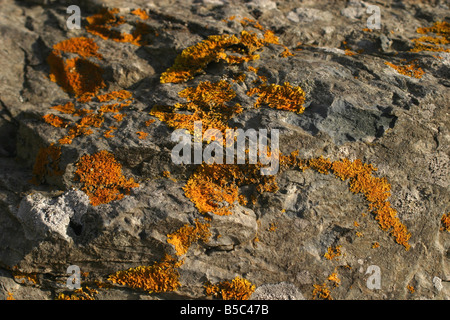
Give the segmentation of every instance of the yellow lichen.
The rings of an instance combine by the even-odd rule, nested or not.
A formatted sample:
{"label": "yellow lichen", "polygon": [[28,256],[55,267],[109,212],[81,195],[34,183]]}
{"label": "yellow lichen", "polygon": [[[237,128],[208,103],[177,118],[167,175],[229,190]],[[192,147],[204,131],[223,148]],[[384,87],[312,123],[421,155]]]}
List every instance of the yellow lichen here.
{"label": "yellow lichen", "polygon": [[183,261],[177,261],[177,259],[168,255],[165,255],[161,262],[156,262],[150,266],[140,266],[117,272],[109,276],[108,280],[115,284],[125,285],[134,289],[141,289],[149,292],[150,293],[168,292],[177,290],[180,285],[178,268],[182,265]]}
{"label": "yellow lichen", "polygon": [[240,277],[236,277],[230,281],[223,281],[216,284],[212,284],[208,281],[204,286],[206,295],[211,296],[224,300],[248,300],[255,290],[257,288],[249,281]]}
{"label": "yellow lichen", "polygon": [[211,234],[209,230],[210,225],[207,223],[200,223],[197,218],[195,221],[195,226],[188,224],[185,225],[173,233],[167,235],[167,242],[171,244],[175,247],[176,254],[179,256],[186,254],[190,246],[195,242],[201,241],[205,243],[209,241]]}
{"label": "yellow lichen", "polygon": [[103,150],[92,155],[85,155],[77,162],[75,175],[82,184],[82,189],[89,196],[91,204],[95,206],[101,204],[107,203],[114,200],[121,200],[124,196],[123,192],[129,193],[131,188],[139,187],[139,184],[135,182],[133,178],[127,179],[122,175],[122,167],[110,152]]}

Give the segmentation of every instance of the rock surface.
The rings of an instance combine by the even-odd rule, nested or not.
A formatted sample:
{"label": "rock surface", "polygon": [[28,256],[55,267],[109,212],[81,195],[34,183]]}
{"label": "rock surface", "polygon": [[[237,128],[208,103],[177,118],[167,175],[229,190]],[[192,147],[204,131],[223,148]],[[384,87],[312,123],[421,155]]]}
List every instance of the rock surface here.
{"label": "rock surface", "polygon": [[[389,0],[373,3],[381,9],[381,29],[367,30],[369,1],[257,1],[221,0],[187,1],[175,0],[153,1],[80,1],[82,29],[68,30],[66,9],[73,1],[43,0],[23,1],[3,0],[0,12],[1,47],[0,126],[0,299],[6,299],[10,293],[15,299],[54,299],[61,293],[66,293],[67,266],[79,265],[85,282],[104,281],[114,272],[159,261],[166,254],[176,255],[174,245],[168,243],[167,235],[208,216],[211,235],[208,242],[194,242],[183,256],[179,274],[180,287],[174,292],[152,294],[122,286],[98,287],[97,299],[142,299],[205,298],[203,284],[243,277],[255,285],[254,299],[318,299],[314,285],[327,285],[333,299],[450,299],[450,233],[442,228],[441,217],[450,211],[450,109],[450,52],[411,51],[419,27],[431,27],[436,20],[450,22],[450,9],[446,1]],[[204,80],[214,82],[227,80],[236,94],[233,100],[245,109],[227,121],[231,128],[280,130],[280,152],[286,155],[297,149],[301,158],[359,159],[378,168],[377,176],[386,177],[391,185],[390,203],[411,234],[409,251],[395,242],[389,233],[380,229],[363,196],[350,192],[347,182],[314,171],[282,170],[276,175],[278,192],[264,192],[245,204],[235,205],[231,215],[202,214],[182,190],[198,165],[177,165],[170,160],[172,127],[149,114],[155,105],[171,106],[186,102],[177,93]],[[132,93],[131,104],[123,109],[121,122],[106,112],[102,123],[91,134],[74,137],[71,144],[63,144],[55,163],[45,163],[43,174],[36,174],[36,162],[41,152],[64,137],[70,129],[53,126],[43,120],[44,114],[58,115],[70,124],[81,120],[76,115],[57,112],[53,107],[77,100],[49,78],[50,68],[47,59],[56,43],[74,37],[93,38],[103,59],[89,58],[102,68],[105,86],[99,93],[126,90]],[[272,30],[293,55],[281,56],[283,46],[272,44],[259,51],[260,59],[240,64],[210,63],[205,70],[186,83],[161,83],[160,78],[184,49],[216,34],[239,34],[245,27],[239,21],[245,17],[257,20],[265,29]],[[81,156],[102,151],[111,152],[120,165],[124,176],[140,184],[116,200],[93,206],[76,172]],[[142,36],[146,44],[138,45],[101,38],[86,31],[87,19],[103,7],[118,8],[127,21],[116,28],[121,32],[132,32],[140,20],[130,12],[141,7],[148,15],[144,21],[150,31]],[[305,91],[305,110],[302,114],[265,107],[251,108],[254,100],[246,94],[260,75],[271,84],[291,83]],[[424,73],[420,79],[401,74],[384,62],[400,65],[406,61],[416,61]],[[381,289],[370,289],[368,266],[380,267]],[[96,99],[76,106],[98,110],[103,105]],[[324,257],[328,249],[340,247],[341,254],[330,260]],[[247,75],[244,81],[231,81],[240,72]],[[250,194],[254,185],[240,187],[241,192]],[[339,279],[338,285],[329,278],[334,272]],[[258,74],[248,71],[248,65],[258,69]],[[104,137],[112,129],[111,138]]]}

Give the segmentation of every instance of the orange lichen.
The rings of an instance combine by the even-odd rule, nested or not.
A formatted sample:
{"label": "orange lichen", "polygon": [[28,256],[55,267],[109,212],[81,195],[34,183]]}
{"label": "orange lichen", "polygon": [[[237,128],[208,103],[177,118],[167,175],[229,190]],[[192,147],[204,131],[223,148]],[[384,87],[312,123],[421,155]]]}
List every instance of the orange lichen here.
{"label": "orange lichen", "polygon": [[153,293],[168,292],[177,290],[180,285],[178,268],[182,265],[183,261],[178,261],[173,256],[165,255],[161,262],[156,262],[150,266],[140,266],[126,270],[116,272],[108,277],[108,280],[115,284],[125,285],[134,289],[141,289]]}
{"label": "orange lichen", "polygon": [[275,43],[275,38],[273,34],[268,33],[267,38],[259,38],[256,33],[250,32],[243,30],[238,38],[236,35],[213,35],[202,41],[194,45],[183,50],[181,54],[176,57],[174,65],[161,75],[161,83],[167,83],[171,82],[176,83],[187,81],[191,79],[197,74],[201,73],[209,63],[222,60],[229,64],[238,64],[258,59],[259,55],[253,53],[260,49],[270,41]]}
{"label": "orange lichen", "polygon": [[438,52],[450,52],[450,49],[445,49],[444,46],[450,43],[450,24],[446,22],[435,22],[433,26],[429,27],[425,27],[419,28],[415,31],[420,34],[434,33],[437,37],[427,36],[423,36],[419,38],[412,39],[414,46],[410,51],[413,52],[429,51]]}
{"label": "orange lichen", "polygon": [[272,85],[261,84],[260,86],[250,89],[247,93],[247,95],[252,96],[258,93],[258,97],[255,103],[255,107],[258,107],[262,104],[267,104],[271,108],[282,110],[292,111],[300,114],[304,112],[305,92],[298,86],[293,87],[290,83],[286,82],[282,85],[270,84]]}
{"label": "orange lichen", "polygon": [[324,256],[327,260],[331,260],[335,259],[340,256],[342,255],[341,248],[343,246],[336,246],[334,247],[329,247],[328,246],[327,251],[324,255]]}
{"label": "orange lichen", "polygon": [[267,230],[267,231],[272,232],[276,231],[277,229],[277,223],[272,222],[272,224],[271,222]]}
{"label": "orange lichen", "polygon": [[201,72],[210,62],[217,61],[226,54],[224,53],[226,48],[239,43],[239,39],[237,37],[228,35],[217,35],[213,36],[210,36],[206,39],[195,45],[184,49],[181,54],[176,57],[174,65],[161,75],[161,83],[167,83],[171,82],[175,83],[182,82],[192,79],[197,74]]}
{"label": "orange lichen", "polygon": [[323,174],[328,174],[332,166],[332,162],[327,158],[326,159],[321,156],[319,158],[315,158],[311,159],[308,160],[308,166],[313,169]]}
{"label": "orange lichen", "polygon": [[12,301],[13,300],[17,300],[13,297],[13,293],[12,293],[8,291],[7,293],[7,297],[6,300]]}
{"label": "orange lichen", "polygon": [[51,176],[56,176],[64,174],[59,168],[60,159],[61,155],[61,147],[58,147],[53,144],[49,146],[44,148],[40,148],[36,157],[36,158],[32,173],[33,177],[31,181],[32,183],[37,185],[44,182],[45,178]]}
{"label": "orange lichen", "polygon": [[233,280],[229,281],[223,281],[216,284],[212,284],[208,282],[204,285],[205,293],[206,295],[225,300],[248,300],[255,290],[256,288],[251,282],[245,279],[236,276]]}
{"label": "orange lichen", "polygon": [[149,33],[149,27],[145,24],[137,22],[132,33],[122,33],[111,28],[127,23],[123,16],[117,16],[119,9],[115,8],[109,10],[105,8],[100,12],[86,18],[88,24],[86,27],[86,31],[90,33],[98,36],[105,40],[109,39],[118,42],[125,42],[140,46],[146,43],[142,40],[142,36]]}
{"label": "orange lichen", "polygon": [[149,16],[145,10],[139,8],[137,9],[136,9],[132,11],[131,10],[131,14],[138,16],[140,19],[145,20],[149,19]]}
{"label": "orange lichen", "polygon": [[127,115],[125,114],[117,114],[112,117],[115,118],[117,122],[118,121],[119,122],[123,120],[123,118]]}
{"label": "orange lichen", "polygon": [[328,276],[327,280],[331,281],[333,282],[335,287],[338,287],[339,286],[341,281],[338,276],[337,272],[336,271],[334,272]]}
{"label": "orange lichen", "polygon": [[250,26],[260,30],[264,31],[264,29],[262,25],[257,21],[253,19],[246,17],[244,17],[244,18],[240,20],[241,25],[244,27]]}
{"label": "orange lichen", "polygon": [[50,80],[57,83],[65,91],[76,96],[89,95],[94,95],[97,91],[106,86],[102,78],[103,70],[96,64],[88,60],[77,57],[75,58],[65,60],[51,52],[47,60],[50,66]]}
{"label": "orange lichen", "polygon": [[400,221],[396,214],[396,210],[391,207],[389,201],[387,201],[390,196],[390,189],[391,187],[386,178],[375,177],[372,173],[378,169],[369,164],[365,164],[360,160],[351,161],[346,158],[341,161],[334,161],[331,167],[335,175],[342,180],[349,180],[349,188],[352,193],[362,193],[369,203],[369,209],[375,214],[375,218],[378,222],[381,229],[386,231],[390,230],[397,243],[401,244],[408,250],[410,246],[407,242],[411,236],[406,227]]}
{"label": "orange lichen", "polygon": [[441,217],[441,226],[440,230],[442,231],[446,231],[450,232],[450,211],[449,213],[445,214]]}
{"label": "orange lichen", "polygon": [[284,57],[293,56],[295,55],[290,51],[288,47],[284,46],[282,47],[284,47],[284,51],[280,53],[280,57]]}
{"label": "orange lichen", "polygon": [[83,286],[78,289],[74,290],[74,294],[68,294],[60,293],[56,298],[56,300],[96,300],[96,296],[99,292],[95,289],[92,289],[87,286]]}
{"label": "orange lichen", "polygon": [[313,299],[316,300],[317,298],[327,300],[332,300],[331,293],[331,292],[326,283],[320,285],[319,284],[315,284],[313,285],[314,289],[312,295],[313,295]]}
{"label": "orange lichen", "polygon": [[13,278],[17,281],[23,283],[21,284],[26,284],[35,285],[39,284],[38,278],[36,273],[28,273],[18,270],[17,265],[12,272]]}
{"label": "orange lichen", "polygon": [[54,109],[63,113],[70,114],[72,114],[76,112],[76,110],[74,105],[72,102],[68,102],[64,105],[57,105],[52,107],[52,109]]}
{"label": "orange lichen", "polygon": [[407,288],[412,295],[415,291],[415,288],[413,286],[409,285],[407,285]]}
{"label": "orange lichen", "polygon": [[249,66],[248,65],[247,70],[256,74],[258,73],[259,69],[260,68],[251,67],[253,66]]}
{"label": "orange lichen", "polygon": [[234,202],[238,200],[238,188],[234,183],[228,184],[223,182],[215,181],[211,178],[198,172],[193,174],[189,179],[184,188],[185,194],[195,205],[200,213],[211,213],[219,215],[227,215],[231,214],[231,210],[234,206]]}
{"label": "orange lichen", "polygon": [[274,32],[270,30],[266,30],[264,34],[264,41],[268,44],[279,44],[279,38],[276,36],[275,36]]}
{"label": "orange lichen", "polygon": [[98,46],[93,39],[82,37],[75,37],[62,41],[57,44],[53,46],[53,52],[58,56],[62,56],[62,53],[74,53],[84,58],[93,57],[100,59],[103,59],[102,55],[98,51],[99,47]]}
{"label": "orange lichen", "polygon": [[241,74],[237,74],[233,79],[233,82],[244,82],[246,78],[246,74],[244,73],[239,73]]}
{"label": "orange lichen", "polygon": [[385,62],[385,64],[391,67],[397,71],[399,73],[407,76],[412,77],[419,79],[423,76],[425,72],[416,64],[415,60],[404,64],[400,66],[393,64],[389,62]]}
{"label": "orange lichen", "polygon": [[373,247],[374,249],[380,247],[380,244],[378,242],[374,242],[372,245],[372,249]]}
{"label": "orange lichen", "polygon": [[148,133],[147,132],[139,131],[135,133],[139,135],[138,138],[141,139],[145,139],[148,135]]}
{"label": "orange lichen", "polygon": [[126,90],[121,90],[117,91],[113,91],[102,95],[97,95],[96,98],[101,102],[107,102],[113,100],[121,101],[132,98],[132,93]]}
{"label": "orange lichen", "polygon": [[[200,83],[195,87],[189,87],[183,90],[178,93],[180,97],[184,98],[189,102],[184,104],[178,103],[171,107],[155,106],[149,114],[154,116],[168,125],[176,129],[186,129],[193,133],[194,131],[194,121],[202,121],[202,131],[205,132],[208,128],[219,129],[224,133],[228,126],[228,120],[235,114],[242,112],[242,107],[238,105],[231,106],[226,104],[235,97],[235,93],[226,81],[223,80],[213,83],[206,81]],[[187,110],[190,114],[175,113],[174,110]]]}
{"label": "orange lichen", "polygon": [[81,189],[89,196],[91,204],[95,206],[101,204],[107,203],[114,200],[121,200],[125,195],[121,192],[129,193],[131,188],[139,187],[139,184],[135,182],[133,178],[127,179],[122,175],[122,167],[110,152],[103,150],[92,155],[85,155],[77,162],[75,174],[77,178],[83,185]]}
{"label": "orange lichen", "polygon": [[55,115],[51,114],[48,114],[43,116],[44,121],[49,124],[55,127],[59,128],[63,128],[67,127],[68,123],[66,122],[61,118]]}
{"label": "orange lichen", "polygon": [[110,129],[105,132],[104,135],[105,138],[110,138],[114,137],[113,132],[118,129],[116,128],[118,127],[110,126]]}
{"label": "orange lichen", "polygon": [[198,210],[203,214],[210,213],[221,215],[227,215],[231,214],[235,204],[239,202],[239,186],[252,184],[256,185],[257,193],[278,191],[278,187],[276,183],[275,176],[260,176],[260,164],[247,164],[244,166],[233,164],[213,164],[209,165],[204,163],[197,168],[184,187],[185,194],[195,205]]}
{"label": "orange lichen", "polygon": [[209,241],[211,234],[210,229],[209,231],[210,224],[206,223],[200,223],[197,218],[195,221],[195,226],[188,224],[185,225],[173,233],[167,235],[167,242],[171,244],[175,247],[176,255],[180,256],[186,254],[190,246],[195,242],[201,241],[205,243]]}
{"label": "orange lichen", "polygon": [[[98,48],[97,44],[91,39],[82,37],[65,40],[54,45],[52,51],[48,57],[47,61],[50,67],[50,80],[57,83],[65,91],[76,96],[80,96],[87,97],[95,94],[100,89],[106,86],[102,78],[102,69],[96,64],[86,58],[92,58],[102,59],[102,56],[97,52]],[[79,55],[79,57],[64,59],[62,54],[67,52]]]}

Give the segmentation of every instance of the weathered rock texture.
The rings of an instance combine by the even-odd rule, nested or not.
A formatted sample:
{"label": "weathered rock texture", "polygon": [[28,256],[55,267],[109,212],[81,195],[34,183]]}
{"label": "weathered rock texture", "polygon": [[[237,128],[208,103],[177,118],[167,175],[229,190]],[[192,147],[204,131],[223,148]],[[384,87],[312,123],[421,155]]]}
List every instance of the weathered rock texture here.
{"label": "weathered rock texture", "polygon": [[[436,20],[450,22],[450,11],[447,1],[384,0],[375,3],[358,1],[245,1],[231,0],[177,1],[80,1],[82,29],[68,30],[66,8],[75,1],[24,1],[2,0],[0,8],[0,134],[0,299],[7,298],[9,292],[15,299],[53,299],[66,292],[67,266],[78,265],[85,276],[82,280],[98,290],[97,299],[144,299],[205,298],[203,284],[243,277],[256,286],[255,299],[317,299],[314,285],[326,284],[333,299],[450,299],[450,233],[442,229],[441,217],[450,211],[449,173],[450,141],[450,52],[411,52],[418,27],[431,27]],[[171,161],[170,153],[174,145],[170,138],[173,128],[148,114],[155,105],[171,105],[187,102],[177,95],[183,89],[205,81],[217,82],[222,79],[229,82],[236,94],[234,101],[245,109],[228,121],[230,128],[280,129],[280,150],[286,155],[295,150],[305,159],[323,156],[334,161],[342,158],[359,159],[378,168],[377,176],[386,177],[391,185],[390,203],[411,235],[408,251],[378,226],[363,196],[349,192],[347,182],[314,171],[282,170],[276,177],[279,191],[263,193],[245,205],[235,205],[232,216],[209,215],[211,236],[208,242],[194,242],[183,256],[178,290],[167,293],[149,293],[117,285],[110,288],[96,288],[92,281],[106,281],[113,272],[160,261],[165,254],[175,255],[174,246],[167,242],[167,235],[204,217],[182,190],[198,165],[176,165]],[[50,108],[77,100],[49,78],[50,69],[47,59],[54,45],[71,37],[88,37],[94,40],[103,59],[94,61],[103,69],[104,88],[98,94],[124,89],[132,93],[133,101],[121,112],[127,115],[120,122],[108,114],[92,134],[75,137],[71,144],[57,145],[69,129],[51,126],[41,118],[47,114],[56,114],[72,124],[80,118]],[[259,52],[259,59],[241,64],[210,63],[202,74],[185,83],[160,83],[161,74],[170,67],[182,50],[212,35],[241,33],[243,17],[257,20],[265,29],[270,29],[293,54],[282,58],[283,46],[269,45]],[[108,150],[122,166],[122,174],[140,184],[120,199],[93,207],[75,173],[81,156]],[[146,23],[150,31],[142,36],[146,44],[138,45],[101,38],[86,31],[86,18],[98,12],[102,6],[119,9],[127,21],[116,28],[121,32],[132,32],[137,17],[130,12],[141,7],[148,15]],[[300,86],[305,93],[305,111],[301,114],[264,107],[252,108],[254,99],[246,95],[257,75],[248,71],[247,66],[258,68],[258,75],[266,77],[268,83]],[[53,175],[47,163],[47,172],[33,176],[37,155],[52,144],[62,147],[56,163],[59,174]],[[415,61],[424,72],[420,79],[401,74],[386,64],[402,65],[403,61]],[[381,9],[381,30],[367,30],[367,5],[376,4]],[[381,271],[381,289],[368,288],[366,270],[373,264]],[[328,261],[324,256],[328,248],[340,247],[341,255]],[[241,73],[248,74],[244,82],[232,82],[233,77]],[[99,102],[86,102],[86,108],[97,109]],[[104,137],[110,126],[117,126],[110,138]],[[340,281],[338,286],[328,277],[335,272]],[[252,185],[239,188],[245,195]],[[137,132],[148,133],[142,140]]]}

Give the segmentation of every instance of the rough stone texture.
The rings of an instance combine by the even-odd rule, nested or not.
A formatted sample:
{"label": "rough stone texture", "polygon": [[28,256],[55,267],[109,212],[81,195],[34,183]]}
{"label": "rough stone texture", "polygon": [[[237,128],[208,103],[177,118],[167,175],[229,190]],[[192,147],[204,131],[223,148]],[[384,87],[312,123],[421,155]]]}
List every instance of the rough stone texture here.
{"label": "rough stone texture", "polygon": [[[101,39],[82,30],[66,30],[66,9],[73,1],[44,0],[24,1],[2,0],[0,14],[0,75],[0,300],[10,291],[16,299],[52,299],[65,290],[66,270],[69,265],[77,264],[90,278],[104,280],[114,271],[152,263],[175,249],[167,241],[167,235],[202,216],[181,189],[196,167],[175,165],[170,158],[172,129],[158,120],[146,128],[143,122],[152,118],[147,114],[155,104],[172,105],[181,101],[177,93],[186,87],[205,80],[216,81],[246,70],[246,65],[211,64],[205,72],[186,84],[160,84],[159,78],[182,50],[213,34],[238,33],[243,29],[238,19],[245,17],[256,18],[266,28],[271,29],[295,55],[285,58],[278,57],[283,48],[275,46],[265,47],[259,60],[250,63],[271,83],[300,85],[306,93],[305,113],[298,114],[266,108],[251,109],[252,101],[245,93],[256,76],[248,73],[245,83],[233,83],[236,99],[247,110],[230,120],[229,127],[280,129],[280,151],[286,154],[298,149],[301,157],[358,158],[377,167],[379,176],[385,176],[392,185],[391,203],[411,234],[411,248],[408,252],[380,229],[368,210],[364,197],[350,193],[346,184],[330,175],[289,170],[277,174],[278,192],[262,194],[253,205],[237,206],[232,216],[213,216],[210,222],[212,235],[208,243],[194,243],[187,253],[180,269],[181,288],[173,293],[151,294],[121,287],[99,290],[98,299],[149,299],[204,298],[203,285],[206,281],[216,282],[242,276],[257,286],[254,299],[313,299],[313,285],[327,283],[327,276],[336,271],[342,283],[331,290],[332,299],[450,299],[450,233],[440,230],[440,217],[449,211],[450,125],[448,102],[450,98],[450,53],[409,52],[418,27],[431,26],[434,21],[450,21],[447,1],[376,1],[382,12],[382,29],[365,33],[368,1],[245,1],[231,0],[177,1],[79,1],[83,19],[96,12],[100,6],[119,7],[124,15],[137,8],[148,10],[151,17],[146,21],[159,35],[147,35],[149,43],[142,47]],[[39,149],[63,137],[63,129],[51,127],[42,120],[52,106],[70,101],[71,97],[48,79],[49,68],[46,59],[55,43],[76,36],[92,37],[99,46],[108,91],[126,89],[133,93],[134,100],[113,138],[106,139],[102,136],[108,126],[118,124],[108,117],[101,129],[88,136],[76,137],[71,145],[63,145],[60,166],[65,172],[61,177],[49,177],[39,186],[31,184],[32,170]],[[89,205],[74,176],[74,164],[83,156],[101,150],[112,151],[126,174],[141,184],[122,199],[98,206]],[[417,59],[425,73],[421,80],[402,75],[383,63],[388,60],[399,65],[400,59]],[[381,290],[370,290],[367,286],[367,267],[377,264],[381,271]],[[37,275],[38,284],[21,283],[12,276],[14,268]],[[344,255],[332,261],[323,258],[328,247],[340,245]],[[364,50],[353,56],[345,55],[344,40],[352,51]],[[147,139],[139,139],[136,131],[148,131]],[[170,171],[171,178],[163,177],[163,171]],[[233,21],[221,21],[231,16],[237,16]],[[379,242],[380,248],[371,248],[374,242]],[[302,51],[294,50],[300,41]]]}

